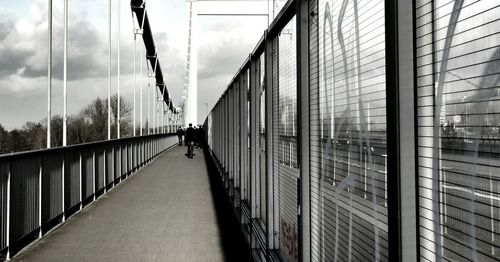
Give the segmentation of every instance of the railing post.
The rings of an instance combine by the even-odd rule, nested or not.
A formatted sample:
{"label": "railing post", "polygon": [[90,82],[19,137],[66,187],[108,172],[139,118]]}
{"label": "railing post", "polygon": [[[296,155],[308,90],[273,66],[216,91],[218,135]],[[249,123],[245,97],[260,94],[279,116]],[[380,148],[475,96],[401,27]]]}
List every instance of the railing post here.
{"label": "railing post", "polygon": [[105,147],[103,150],[103,179],[104,191],[103,195],[107,193],[107,177],[108,173],[107,166],[107,151]]}
{"label": "railing post", "polygon": [[38,217],[39,227],[39,233],[38,238],[41,238],[42,236],[42,158],[40,155],[39,160],[39,175],[38,180],[39,178],[39,183],[38,187],[39,191],[38,197],[39,197],[38,201],[39,207]]}
{"label": "railing post", "polygon": [[273,49],[273,42],[266,30],[265,39],[265,88],[265,105],[266,123],[265,128],[266,138],[266,172],[267,176],[266,191],[266,196],[267,208],[266,212],[267,222],[267,243],[269,249],[273,249],[276,247],[274,241],[274,235],[275,231],[274,226],[274,215],[273,188],[274,181],[273,166],[273,113],[272,109],[273,95],[272,97],[273,89],[273,56],[275,51]]}
{"label": "railing post", "polygon": [[297,149],[299,170],[300,174],[297,182],[298,188],[297,193],[298,211],[299,249],[299,260],[305,262],[311,261],[310,242],[310,199],[309,146],[310,129],[309,112],[309,37],[309,0],[296,0],[297,44],[297,96],[298,94],[297,105],[298,140]]}
{"label": "railing post", "polygon": [[10,205],[11,199],[10,195],[11,189],[11,164],[10,160],[8,166],[7,185],[7,205],[6,224],[6,244],[7,248],[6,261],[10,260]]}
{"label": "railing post", "polygon": [[82,156],[82,152],[83,151],[79,150],[79,196],[80,208],[78,209],[82,210],[83,206],[83,202],[82,204],[83,199],[82,194],[83,196],[83,188],[82,181],[83,173]]}
{"label": "railing post", "polygon": [[415,65],[414,60],[416,56],[414,28],[414,1],[406,0],[386,0],[385,5],[386,56],[387,88],[386,92],[387,108],[387,170],[388,174],[387,189],[388,233],[388,260],[393,261],[418,261],[418,217],[417,204],[418,194],[416,188],[417,181],[416,146],[415,89]]}
{"label": "railing post", "polygon": [[249,174],[251,179],[250,186],[251,198],[250,202],[251,216],[252,219],[257,218],[257,212],[258,208],[257,201],[257,178],[256,180],[257,151],[258,147],[257,138],[258,126],[257,128],[256,114],[257,106],[256,99],[257,87],[256,82],[259,77],[257,74],[257,61],[260,61],[255,58],[251,58],[250,65],[250,109],[249,108],[250,116],[250,146],[249,169]]}
{"label": "railing post", "polygon": [[66,149],[64,153],[63,151],[62,160],[61,185],[61,193],[62,193],[61,197],[62,205],[62,222],[65,222],[66,218],[65,217],[65,171],[66,161],[65,152],[67,152]]}
{"label": "railing post", "polygon": [[111,149],[111,158],[112,160],[110,164],[111,164],[112,176],[112,189],[115,185],[116,176],[115,163],[116,163],[115,156],[115,148],[112,144]]}
{"label": "railing post", "polygon": [[121,184],[122,180],[123,167],[122,162],[122,147],[121,142],[118,146],[119,150],[118,155],[119,153],[119,163],[120,169],[119,167],[120,172],[119,173],[119,180]]}
{"label": "railing post", "polygon": [[92,170],[93,177],[92,180],[93,190],[92,188],[93,194],[93,201],[95,201],[96,197],[96,165],[95,150],[93,150],[92,154],[93,159]]}

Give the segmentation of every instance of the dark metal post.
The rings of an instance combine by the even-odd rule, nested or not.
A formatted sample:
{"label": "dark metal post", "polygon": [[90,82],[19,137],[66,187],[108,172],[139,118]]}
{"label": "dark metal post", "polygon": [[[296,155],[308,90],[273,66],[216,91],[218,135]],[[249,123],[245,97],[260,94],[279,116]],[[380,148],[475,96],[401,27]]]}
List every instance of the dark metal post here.
{"label": "dark metal post", "polygon": [[273,170],[273,131],[272,98],[272,87],[273,57],[274,52],[272,40],[266,32],[265,37],[265,87],[266,91],[265,96],[265,105],[266,123],[265,127],[266,141],[266,196],[267,208],[266,212],[267,222],[266,229],[267,227],[267,243],[269,249],[274,249],[275,245],[274,240],[274,223],[273,216],[274,212],[273,197],[273,177],[274,179]]}
{"label": "dark metal post", "polygon": [[387,174],[388,223],[389,261],[417,261],[416,186],[415,143],[415,112],[414,65],[413,0],[387,0],[385,5],[386,13],[386,63],[387,91],[386,95],[387,103]]}
{"label": "dark metal post", "polygon": [[[257,177],[256,168],[258,151],[257,134],[258,130],[256,118],[256,109],[257,111],[256,100],[257,88],[256,81],[259,77],[257,70],[257,64],[259,60],[256,58],[252,57],[250,64],[250,87],[249,91],[250,97],[250,143],[249,174],[251,179],[250,183],[251,201],[250,200],[251,218],[253,219],[257,217],[257,210],[258,206],[256,201],[257,199],[257,182],[256,175]],[[253,249],[255,244],[252,240],[252,247]]]}
{"label": "dark metal post", "polygon": [[310,200],[309,141],[310,134],[309,129],[309,58],[309,0],[296,0],[297,44],[297,100],[298,148],[298,160],[300,176],[297,182],[298,186],[297,198],[298,203],[299,259],[305,262],[311,260],[310,247]]}

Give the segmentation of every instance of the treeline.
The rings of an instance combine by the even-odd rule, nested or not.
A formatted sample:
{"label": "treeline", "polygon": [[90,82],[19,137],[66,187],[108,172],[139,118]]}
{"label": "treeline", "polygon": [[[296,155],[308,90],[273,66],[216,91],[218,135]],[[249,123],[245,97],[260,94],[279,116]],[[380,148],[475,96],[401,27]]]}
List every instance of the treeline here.
{"label": "treeline", "polygon": [[[70,145],[99,141],[107,139],[108,99],[97,98],[86,106],[77,114],[68,116],[67,123],[67,144]],[[0,154],[46,148],[47,144],[47,120],[46,118],[36,122],[28,121],[20,129],[6,130],[0,123]],[[132,136],[133,132],[132,121],[132,105],[122,97],[120,97],[120,137],[127,137]],[[59,115],[54,115],[51,120],[51,147],[62,146],[63,138],[63,117]],[[114,95],[111,99],[112,118],[111,129],[112,138],[117,138],[117,106],[118,96]]]}

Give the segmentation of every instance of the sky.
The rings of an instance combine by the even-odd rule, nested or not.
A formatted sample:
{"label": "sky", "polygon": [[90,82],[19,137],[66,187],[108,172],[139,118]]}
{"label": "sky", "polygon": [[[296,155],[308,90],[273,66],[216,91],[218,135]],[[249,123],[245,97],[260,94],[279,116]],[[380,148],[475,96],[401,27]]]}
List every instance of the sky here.
{"label": "sky", "polygon": [[[47,18],[47,0],[0,0],[0,123],[7,129],[20,128],[27,121],[39,121],[47,116],[47,59],[48,55]],[[199,16],[197,28],[199,34],[198,51],[198,119],[200,123],[226,88],[229,82],[261,37],[268,23],[267,16]],[[84,106],[97,97],[107,98],[108,72],[108,0],[69,0],[68,62],[68,114],[78,113]],[[175,103],[179,104],[184,84],[186,54],[187,50],[187,3],[182,0],[148,0],[147,10],[159,56],[168,89]],[[120,79],[121,93],[131,104],[133,100],[134,77],[133,70],[134,47],[132,18],[129,1],[121,0],[120,67]],[[63,108],[62,78],[63,74],[63,0],[54,0],[53,17],[53,45],[52,114],[62,114]],[[212,14],[227,13],[268,13],[267,1],[247,1],[202,1],[195,3],[200,13]],[[112,94],[117,93],[118,0],[112,0]],[[147,118],[147,107],[148,95],[146,86],[151,80],[136,74],[137,94],[137,119],[139,119],[140,82],[143,81],[143,117]],[[142,41],[137,41],[137,73],[142,61],[144,69],[143,75],[147,75],[147,66],[139,51],[143,46]]]}

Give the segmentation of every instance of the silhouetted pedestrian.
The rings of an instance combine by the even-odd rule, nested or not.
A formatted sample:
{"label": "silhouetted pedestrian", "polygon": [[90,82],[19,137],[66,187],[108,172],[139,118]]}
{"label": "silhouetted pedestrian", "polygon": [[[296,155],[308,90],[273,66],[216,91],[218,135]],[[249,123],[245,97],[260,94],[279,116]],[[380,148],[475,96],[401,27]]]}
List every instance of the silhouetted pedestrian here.
{"label": "silhouetted pedestrian", "polygon": [[180,146],[182,146],[183,141],[183,137],[184,133],[181,127],[179,127],[177,131],[178,141]]}
{"label": "silhouetted pedestrian", "polygon": [[195,131],[193,128],[191,122],[185,133],[185,143],[187,144],[188,148],[188,150],[186,156],[190,157],[188,158],[193,158],[193,150],[195,135]]}

